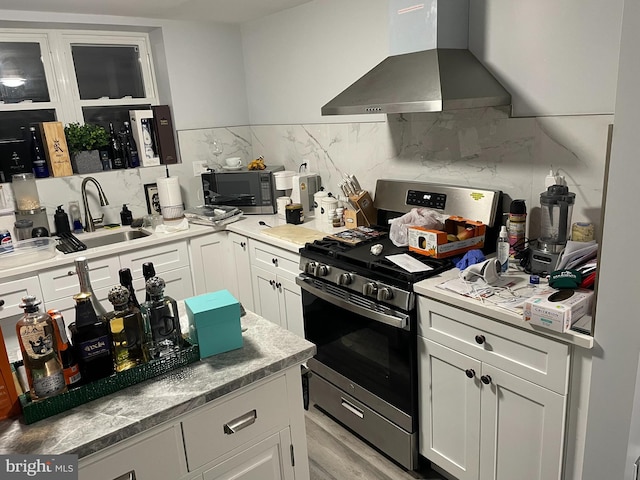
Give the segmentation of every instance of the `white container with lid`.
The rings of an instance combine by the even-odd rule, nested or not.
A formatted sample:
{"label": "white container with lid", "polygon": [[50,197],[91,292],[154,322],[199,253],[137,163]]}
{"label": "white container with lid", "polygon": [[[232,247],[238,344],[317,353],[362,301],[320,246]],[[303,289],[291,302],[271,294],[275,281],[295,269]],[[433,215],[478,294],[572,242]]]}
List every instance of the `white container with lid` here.
{"label": "white container with lid", "polygon": [[294,171],[288,171],[284,171],[274,172],[273,175],[275,179],[275,184],[276,190],[291,190],[293,187],[293,178],[297,173]]}

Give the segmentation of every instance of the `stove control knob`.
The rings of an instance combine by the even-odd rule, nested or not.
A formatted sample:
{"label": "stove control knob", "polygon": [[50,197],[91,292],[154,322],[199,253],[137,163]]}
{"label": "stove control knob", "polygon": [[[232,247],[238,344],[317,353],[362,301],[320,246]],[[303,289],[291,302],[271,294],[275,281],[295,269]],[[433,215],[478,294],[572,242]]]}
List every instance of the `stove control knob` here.
{"label": "stove control knob", "polygon": [[320,264],[317,268],[317,275],[321,277],[327,276],[328,275],[330,271],[330,267],[329,266]]}
{"label": "stove control knob", "polygon": [[387,287],[383,287],[378,289],[377,294],[377,300],[380,301],[387,301],[393,298],[393,293],[391,289]]}
{"label": "stove control knob", "polygon": [[315,275],[316,273],[317,266],[316,262],[309,262],[305,265],[304,269],[304,272],[311,275]]}
{"label": "stove control knob", "polygon": [[338,276],[337,283],[339,285],[348,285],[352,283],[353,283],[353,274],[349,273],[343,273]]}
{"label": "stove control knob", "polygon": [[366,296],[376,296],[377,294],[378,288],[376,284],[372,282],[368,282],[363,285],[362,293]]}

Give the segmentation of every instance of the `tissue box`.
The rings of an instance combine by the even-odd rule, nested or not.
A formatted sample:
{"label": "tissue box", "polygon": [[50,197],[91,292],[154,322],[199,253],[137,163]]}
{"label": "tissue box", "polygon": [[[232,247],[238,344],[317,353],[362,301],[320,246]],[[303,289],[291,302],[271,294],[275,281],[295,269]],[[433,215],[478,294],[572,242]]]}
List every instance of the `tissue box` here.
{"label": "tissue box", "polygon": [[185,304],[189,325],[189,340],[200,347],[200,359],[243,347],[240,317],[240,305],[237,299],[227,290],[221,290],[216,292],[209,293],[186,299]]}
{"label": "tissue box", "polygon": [[532,324],[541,326],[557,332],[564,332],[568,331],[573,323],[586,314],[590,312],[591,305],[594,292],[590,290],[578,289],[565,289],[549,293],[549,292],[531,297],[525,301],[523,312],[524,320]]}
{"label": "tissue box", "polygon": [[435,230],[429,229],[419,226],[408,226],[408,232],[409,250],[413,251],[417,253],[438,258],[443,258],[462,254],[470,250],[482,248],[484,245],[486,225],[480,222],[468,220],[462,217],[452,216],[445,221],[444,230]]}

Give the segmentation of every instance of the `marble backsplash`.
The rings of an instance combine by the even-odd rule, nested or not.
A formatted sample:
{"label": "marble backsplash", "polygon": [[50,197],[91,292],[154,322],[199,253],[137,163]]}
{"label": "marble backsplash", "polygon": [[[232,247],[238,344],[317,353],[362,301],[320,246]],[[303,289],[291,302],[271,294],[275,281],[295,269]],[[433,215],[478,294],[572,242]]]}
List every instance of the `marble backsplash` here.
{"label": "marble backsplash", "polygon": [[[183,199],[187,207],[202,204],[202,191],[199,173],[208,167],[217,168],[227,157],[240,156],[245,164],[262,154],[267,164],[284,165],[287,170],[297,170],[306,162],[308,171],[320,173],[326,190],[336,193],[343,174],[355,174],[364,188],[374,193],[377,178],[406,179],[496,189],[505,192],[505,208],[515,198],[525,198],[529,215],[529,236],[537,235],[539,195],[544,189],[544,179],[551,168],[565,177],[569,189],[577,195],[572,221],[590,221],[599,228],[608,131],[613,115],[510,118],[506,109],[488,108],[446,112],[388,116],[385,122],[339,123],[332,124],[243,126],[179,131],[177,136],[182,164],[168,166],[169,175],[180,177]],[[100,182],[111,204],[100,209],[93,184],[88,187],[90,205],[93,215],[105,213],[105,223],[119,223],[122,204],[127,203],[136,218],[147,214],[144,186],[166,175],[165,166],[95,173],[91,175]],[[53,228],[53,214],[57,205],[67,207],[70,200],[81,200],[82,175],[36,180],[41,202],[45,206]],[[222,152],[217,157],[212,147],[214,138],[222,142]],[[10,184],[3,184],[8,204],[13,205]],[[9,220],[0,216],[0,228],[9,228],[1,223]]]}

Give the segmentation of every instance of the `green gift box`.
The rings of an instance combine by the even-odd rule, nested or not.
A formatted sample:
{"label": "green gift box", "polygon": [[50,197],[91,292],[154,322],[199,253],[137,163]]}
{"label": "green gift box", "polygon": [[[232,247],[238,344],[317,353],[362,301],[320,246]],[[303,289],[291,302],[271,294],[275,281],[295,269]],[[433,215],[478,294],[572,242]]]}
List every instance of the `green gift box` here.
{"label": "green gift box", "polygon": [[189,324],[189,331],[188,335],[191,343],[198,345],[201,359],[214,355],[243,347],[243,343],[240,318],[240,302],[227,290],[220,291],[204,294],[186,299],[185,303]]}

